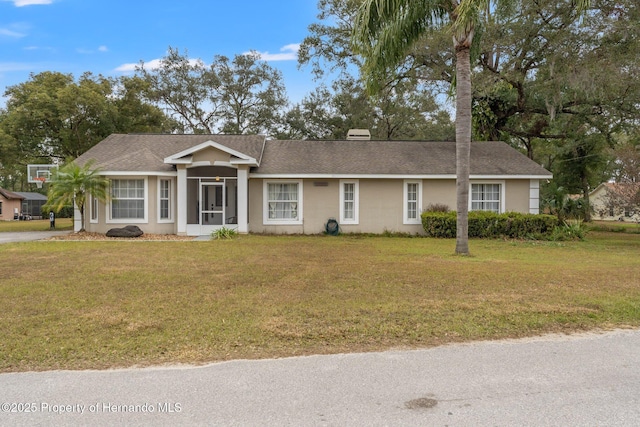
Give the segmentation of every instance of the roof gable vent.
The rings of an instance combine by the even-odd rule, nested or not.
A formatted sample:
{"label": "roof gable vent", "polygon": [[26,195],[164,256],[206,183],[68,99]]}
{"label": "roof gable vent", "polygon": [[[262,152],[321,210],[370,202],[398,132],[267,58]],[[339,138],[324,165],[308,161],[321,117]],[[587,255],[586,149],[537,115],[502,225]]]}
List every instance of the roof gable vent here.
{"label": "roof gable vent", "polygon": [[371,135],[369,130],[367,129],[350,129],[347,134],[347,140],[371,140]]}

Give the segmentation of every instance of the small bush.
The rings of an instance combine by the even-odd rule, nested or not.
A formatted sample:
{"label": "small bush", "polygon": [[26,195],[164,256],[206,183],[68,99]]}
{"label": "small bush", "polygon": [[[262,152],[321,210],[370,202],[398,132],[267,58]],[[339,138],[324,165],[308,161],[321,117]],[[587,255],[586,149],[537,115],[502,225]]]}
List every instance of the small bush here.
{"label": "small bush", "polygon": [[210,234],[213,239],[226,240],[232,239],[236,237],[238,233],[235,229],[231,229],[226,227],[222,227],[222,228],[215,230]]}
{"label": "small bush", "polygon": [[556,241],[584,240],[588,229],[582,220],[566,220],[562,225],[555,227],[549,237],[549,240]]}
{"label": "small bush", "polygon": [[443,204],[439,203],[434,203],[436,204],[430,204],[426,207],[425,211],[428,212],[439,212],[446,213],[450,211],[450,209],[448,205]]}
{"label": "small bush", "polygon": [[[554,216],[548,215],[526,214],[511,212],[502,214],[480,211],[469,212],[468,233],[469,237],[478,238],[494,238],[498,237],[519,238],[538,238],[542,236],[550,236],[558,225],[558,219]],[[422,217],[422,225],[428,237],[452,238],[456,236],[456,212],[443,213],[439,212],[423,212]]]}
{"label": "small bush", "polygon": [[446,238],[452,238],[456,237],[456,213],[454,212],[447,213],[443,212],[423,212],[421,215],[423,228],[425,231],[427,236],[431,237]]}

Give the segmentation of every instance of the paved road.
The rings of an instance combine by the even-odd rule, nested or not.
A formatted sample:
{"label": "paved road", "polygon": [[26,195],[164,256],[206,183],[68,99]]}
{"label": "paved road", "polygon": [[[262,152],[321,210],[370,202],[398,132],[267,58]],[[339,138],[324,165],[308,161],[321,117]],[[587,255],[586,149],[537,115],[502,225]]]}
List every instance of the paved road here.
{"label": "paved road", "polygon": [[102,371],[14,373],[0,375],[0,402],[17,404],[12,409],[24,411],[26,403],[33,413],[0,412],[0,425],[132,425],[319,426],[621,426],[640,425],[640,330],[571,336],[550,336],[533,339],[453,345],[423,350],[305,357],[256,361],[234,361],[199,367],[177,367]]}
{"label": "paved road", "polygon": [[44,239],[58,235],[68,234],[72,231],[33,231],[29,232],[0,232],[0,244],[5,243],[18,242],[22,242],[40,240]]}

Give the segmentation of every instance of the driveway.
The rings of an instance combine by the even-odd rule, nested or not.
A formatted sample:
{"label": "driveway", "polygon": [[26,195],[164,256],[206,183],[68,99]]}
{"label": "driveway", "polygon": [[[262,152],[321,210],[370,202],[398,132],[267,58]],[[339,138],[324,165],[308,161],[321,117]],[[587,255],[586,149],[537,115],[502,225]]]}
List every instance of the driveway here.
{"label": "driveway", "polygon": [[0,232],[0,244],[4,243],[19,242],[33,241],[46,239],[54,236],[68,234],[72,231],[32,231],[30,232]]}
{"label": "driveway", "polygon": [[325,355],[269,360],[241,360],[196,367],[182,366],[102,371],[62,371],[0,374],[0,425],[24,426],[31,425],[119,425],[317,426],[621,426],[640,425],[640,330],[624,330],[599,334],[561,335],[536,338],[451,345],[422,350],[356,354]]}

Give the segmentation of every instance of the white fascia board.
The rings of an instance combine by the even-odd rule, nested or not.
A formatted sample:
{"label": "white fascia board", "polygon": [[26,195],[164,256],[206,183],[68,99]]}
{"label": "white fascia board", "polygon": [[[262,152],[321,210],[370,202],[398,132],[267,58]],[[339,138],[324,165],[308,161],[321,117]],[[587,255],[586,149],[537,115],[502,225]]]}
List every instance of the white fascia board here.
{"label": "white fascia board", "polygon": [[169,164],[191,164],[193,160],[193,156],[189,155],[190,156],[185,156],[180,158],[176,158],[168,157],[164,159],[164,163]]}
{"label": "white fascia board", "polygon": [[186,167],[191,168],[208,166],[212,166],[212,163],[209,161],[200,161],[196,162],[193,162],[191,163]]}
{"label": "white fascia board", "polygon": [[415,176],[395,174],[265,174],[256,173],[250,174],[250,178],[279,179],[361,179],[455,179],[455,175],[433,175]]}
{"label": "white fascia board", "polygon": [[177,176],[177,172],[169,172],[147,171],[101,171],[99,174],[103,176],[166,176],[170,177]]}
{"label": "white fascia board", "polygon": [[243,165],[258,166],[258,163],[256,159],[252,158],[248,157],[250,158],[242,159],[233,159],[229,162],[233,165]]}
{"label": "white fascia board", "polygon": [[[250,178],[275,179],[356,179],[409,179],[413,180],[420,179],[456,179],[456,174],[438,175],[413,175],[391,174],[267,174],[255,173],[250,175]],[[516,179],[551,179],[553,175],[470,175],[469,179],[497,180]]]}
{"label": "white fascia board", "polygon": [[524,179],[528,180],[533,179],[552,179],[554,175],[548,174],[550,175],[470,175],[469,179],[497,180],[502,180],[511,179],[509,180],[518,179]]}
{"label": "white fascia board", "polygon": [[209,140],[195,146],[182,151],[166,158],[164,160],[165,163],[181,163],[182,158],[187,156],[191,156],[192,154],[207,148],[214,148],[229,154],[240,159],[248,161],[252,161],[256,164],[256,160],[247,155],[227,147],[214,141]]}

